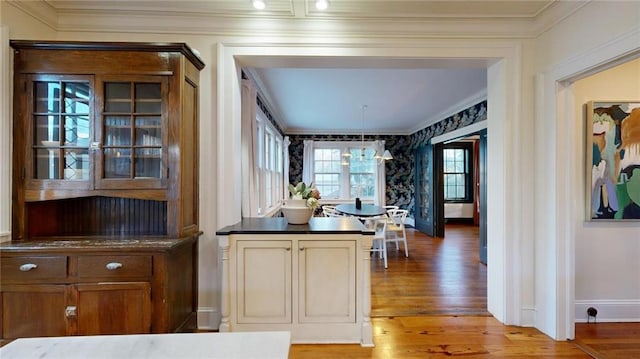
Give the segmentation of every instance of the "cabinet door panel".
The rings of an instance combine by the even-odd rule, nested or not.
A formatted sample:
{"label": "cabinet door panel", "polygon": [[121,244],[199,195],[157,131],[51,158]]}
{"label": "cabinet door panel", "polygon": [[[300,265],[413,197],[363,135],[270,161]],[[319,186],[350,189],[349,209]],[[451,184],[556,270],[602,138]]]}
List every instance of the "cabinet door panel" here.
{"label": "cabinet door panel", "polygon": [[92,170],[89,150],[92,139],[91,122],[93,115],[93,76],[53,75],[40,74],[27,77],[27,98],[23,128],[26,133],[25,149],[29,155],[25,158],[24,172],[27,188],[39,189],[43,187],[50,189],[90,189],[92,185],[90,175]]}
{"label": "cabinet door panel", "polygon": [[291,308],[291,241],[237,241],[238,258],[237,267],[237,307],[238,323],[292,323]]}
{"label": "cabinet door panel", "polygon": [[60,336],[66,335],[67,325],[65,311],[67,299],[66,286],[62,285],[8,285],[2,287],[2,339],[13,339],[23,337],[37,337]]}
{"label": "cabinet door panel", "polygon": [[356,283],[355,279],[356,271],[355,254],[356,246],[355,241],[300,241],[298,254],[299,272],[299,322],[304,323],[322,322],[355,323],[355,289]]}
{"label": "cabinet door panel", "polygon": [[103,147],[97,154],[96,188],[111,189],[165,188],[167,175],[168,107],[168,78],[163,76],[117,76],[98,76],[96,83],[96,102],[97,118],[95,131]]}
{"label": "cabinet door panel", "polygon": [[151,294],[150,283],[144,282],[125,282],[121,283],[76,284],[77,294],[77,335],[126,334],[150,333],[151,311]]}

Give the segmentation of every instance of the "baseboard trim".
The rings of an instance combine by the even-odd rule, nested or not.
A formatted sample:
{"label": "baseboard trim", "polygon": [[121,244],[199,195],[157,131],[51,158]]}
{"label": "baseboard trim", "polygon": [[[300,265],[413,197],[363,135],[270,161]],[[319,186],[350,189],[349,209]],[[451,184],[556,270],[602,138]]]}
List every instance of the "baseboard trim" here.
{"label": "baseboard trim", "polygon": [[535,325],[535,321],[536,311],[534,308],[522,308],[521,311],[520,326],[527,327],[532,327]]}
{"label": "baseboard trim", "polygon": [[217,308],[209,307],[199,307],[197,313],[197,325],[198,329],[211,330],[218,330],[220,321],[220,314]]}
{"label": "baseboard trim", "polygon": [[[575,309],[575,323],[585,323],[588,321],[587,310],[590,306],[597,310],[597,315],[595,319],[598,322],[640,322],[640,300],[576,300],[574,305]],[[593,317],[589,319],[592,323],[594,319]]]}

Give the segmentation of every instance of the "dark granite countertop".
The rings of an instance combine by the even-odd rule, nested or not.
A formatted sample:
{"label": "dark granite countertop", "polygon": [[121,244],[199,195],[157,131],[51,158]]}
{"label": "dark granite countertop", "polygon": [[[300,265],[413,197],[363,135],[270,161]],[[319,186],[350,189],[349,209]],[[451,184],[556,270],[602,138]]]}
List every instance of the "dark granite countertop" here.
{"label": "dark granite countertop", "polygon": [[288,224],[284,217],[275,217],[273,218],[243,218],[239,223],[222,228],[215,233],[219,235],[244,234],[372,234],[372,231],[366,229],[362,223],[355,217],[332,218],[326,217],[315,217],[311,218],[308,224],[302,224],[298,225]]}
{"label": "dark granite countertop", "polygon": [[56,251],[63,250],[98,250],[102,251],[119,250],[125,249],[131,251],[167,250],[197,239],[203,232],[198,233],[180,238],[176,238],[159,236],[75,236],[32,238],[21,240],[14,240],[0,243],[0,251],[7,252],[15,251],[34,250]]}

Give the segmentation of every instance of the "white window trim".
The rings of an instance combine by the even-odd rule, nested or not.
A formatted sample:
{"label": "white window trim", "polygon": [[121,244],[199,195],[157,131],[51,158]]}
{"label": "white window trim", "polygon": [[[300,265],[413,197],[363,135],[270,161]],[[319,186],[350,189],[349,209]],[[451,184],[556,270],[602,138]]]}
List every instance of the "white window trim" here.
{"label": "white window trim", "polygon": [[[313,141],[313,149],[322,149],[339,148],[342,153],[348,152],[349,148],[361,148],[363,147],[367,149],[380,150],[380,143],[384,152],[384,141],[366,141],[354,140],[352,141]],[[339,198],[335,199],[322,199],[318,202],[322,204],[330,204],[349,203],[355,199],[350,197],[349,177],[348,166],[341,166],[342,169],[340,178],[341,182],[341,194]],[[361,200],[365,203],[374,203],[380,205],[384,205],[384,194],[386,190],[386,183],[380,180],[380,171],[384,171],[384,163],[377,163],[376,170],[374,174],[376,190],[376,194],[372,198],[368,198]],[[313,165],[314,161],[313,155],[314,151],[310,151],[311,158],[303,158],[303,166]],[[311,168],[310,173],[314,173],[313,168]],[[383,196],[376,195],[381,192]],[[345,167],[347,170],[346,174],[344,171]]]}
{"label": "white window trim", "polygon": [[[282,183],[285,175],[284,171],[284,167],[282,159],[283,153],[277,153],[277,143],[279,143],[280,151],[284,151],[284,138],[271,122],[260,108],[256,109],[257,132],[256,136],[258,143],[258,158],[256,171],[258,172],[259,202],[258,217],[271,217],[279,211],[283,203],[284,196]],[[266,138],[268,132],[273,136],[273,148],[270,152],[273,157],[271,160],[274,167],[279,167],[274,170],[266,167],[268,162],[265,157],[266,149]],[[272,203],[268,208],[266,205],[266,198],[265,187],[267,175],[271,176],[271,193]]]}

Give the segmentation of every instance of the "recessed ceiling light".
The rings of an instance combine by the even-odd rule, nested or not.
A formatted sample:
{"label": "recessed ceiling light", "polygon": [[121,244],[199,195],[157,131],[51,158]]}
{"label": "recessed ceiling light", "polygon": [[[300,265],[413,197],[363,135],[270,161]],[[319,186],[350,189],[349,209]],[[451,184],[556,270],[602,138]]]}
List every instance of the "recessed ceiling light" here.
{"label": "recessed ceiling light", "polygon": [[264,0],[252,0],[252,3],[255,9],[262,10],[266,8],[266,1]]}
{"label": "recessed ceiling light", "polygon": [[328,7],[329,1],[327,0],[316,0],[315,5],[318,10],[326,10]]}

